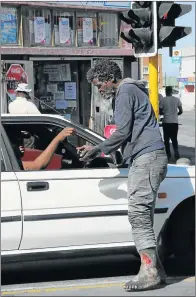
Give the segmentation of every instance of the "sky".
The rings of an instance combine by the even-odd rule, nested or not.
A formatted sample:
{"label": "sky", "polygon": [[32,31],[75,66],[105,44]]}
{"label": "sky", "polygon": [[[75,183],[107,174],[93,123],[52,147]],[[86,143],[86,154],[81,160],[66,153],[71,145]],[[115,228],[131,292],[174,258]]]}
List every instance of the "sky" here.
{"label": "sky", "polygon": [[[186,1],[188,2],[178,2],[176,3],[183,4],[192,4],[192,11],[183,16],[176,19],[176,25],[179,26],[187,26],[192,27],[192,33],[176,42],[176,46],[173,50],[187,47],[191,47],[195,46],[195,2],[190,2]],[[171,61],[171,57],[169,57],[169,48],[159,49],[159,53],[162,54],[163,74],[167,76],[175,76],[177,77],[179,73],[179,64],[173,64]]]}

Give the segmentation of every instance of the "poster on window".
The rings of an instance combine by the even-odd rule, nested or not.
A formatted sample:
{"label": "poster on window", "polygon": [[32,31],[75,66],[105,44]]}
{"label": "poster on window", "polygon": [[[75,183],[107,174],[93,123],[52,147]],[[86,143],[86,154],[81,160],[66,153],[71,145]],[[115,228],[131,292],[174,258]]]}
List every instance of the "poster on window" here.
{"label": "poster on window", "polygon": [[84,43],[93,44],[93,19],[91,18],[83,18],[83,41]]}
{"label": "poster on window", "polygon": [[54,101],[57,103],[55,105],[56,109],[66,109],[67,107],[67,101],[63,99],[64,100],[60,99],[62,100],[58,100]]}
{"label": "poster on window", "polygon": [[35,17],[34,20],[34,29],[35,43],[38,43],[45,44],[46,38],[45,22],[45,18],[43,17]]}
{"label": "poster on window", "polygon": [[76,82],[65,82],[65,99],[76,100]]}
{"label": "poster on window", "polygon": [[44,73],[49,75],[49,80],[50,82],[63,81],[70,81],[71,79],[71,73],[70,64],[47,64],[49,65],[44,65]]}
{"label": "poster on window", "polygon": [[16,10],[15,8],[11,8],[1,7],[1,13],[0,17],[1,21],[1,44],[17,44],[17,25]]}
{"label": "poster on window", "polygon": [[59,36],[60,42],[61,44],[65,44],[69,45],[71,42],[70,30],[69,23],[69,18],[59,18]]}

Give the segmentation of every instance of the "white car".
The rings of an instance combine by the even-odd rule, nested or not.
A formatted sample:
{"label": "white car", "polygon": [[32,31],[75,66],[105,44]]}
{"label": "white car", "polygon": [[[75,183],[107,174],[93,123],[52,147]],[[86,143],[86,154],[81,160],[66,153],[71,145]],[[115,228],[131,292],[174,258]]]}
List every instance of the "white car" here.
{"label": "white car", "polygon": [[[118,151],[111,156],[104,156],[91,162],[87,168],[79,161],[76,146],[86,143],[96,145],[105,139],[101,136],[80,125],[70,122],[61,116],[53,115],[16,115],[4,114],[1,118],[1,233],[2,268],[9,263],[13,263],[45,259],[50,260],[56,258],[60,259],[72,256],[81,256],[88,253],[92,255],[105,254],[117,252],[129,253],[135,251],[131,228],[127,214],[127,184],[128,168],[120,166],[122,159],[121,153]],[[159,244],[165,255],[174,254],[181,267],[188,269],[194,266],[195,249],[194,245],[195,239],[195,166],[169,165],[166,179],[161,184],[156,202],[154,227]],[[61,129],[67,126],[77,128],[77,135],[69,137],[66,141],[60,144],[50,165],[47,169],[38,171],[24,171],[19,164],[19,157],[15,154],[13,139],[19,136],[24,138],[26,158],[32,159],[44,149]]]}

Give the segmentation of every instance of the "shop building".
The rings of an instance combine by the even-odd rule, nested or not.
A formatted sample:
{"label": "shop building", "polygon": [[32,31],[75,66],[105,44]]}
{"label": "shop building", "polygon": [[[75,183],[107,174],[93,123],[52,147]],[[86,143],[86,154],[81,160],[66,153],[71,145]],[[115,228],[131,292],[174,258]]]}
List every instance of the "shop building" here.
{"label": "shop building", "polygon": [[[77,6],[60,2],[5,2],[1,4],[1,58],[4,62],[5,72],[10,74],[6,77],[6,82],[2,81],[2,93],[1,100],[2,112],[7,112],[8,102],[14,98],[13,90],[15,89],[19,81],[27,81],[32,90],[32,98],[42,113],[60,113],[71,119],[91,128],[98,132],[102,132],[105,125],[109,120],[112,114],[112,104],[106,104],[101,100],[97,90],[90,85],[86,79],[86,73],[97,58],[104,57],[110,57],[119,64],[124,75],[138,79],[140,75],[139,70],[138,60],[134,58],[132,46],[119,38],[119,34],[121,30],[126,30],[127,24],[120,22],[118,15],[119,11],[128,10],[125,8],[119,8],[95,6],[85,6],[81,4]],[[21,65],[25,73],[20,72],[16,65]]]}
{"label": "shop building", "polygon": [[[149,57],[143,57],[145,58],[141,58],[141,70],[142,78],[147,81],[147,86],[149,89]],[[163,76],[162,59],[162,55],[160,54],[158,54],[158,85],[159,91],[163,86]]]}
{"label": "shop building", "polygon": [[184,110],[191,110],[195,108],[195,47],[190,47],[188,48],[182,48],[181,51],[181,55],[180,74],[178,80],[179,81],[180,97],[183,107]]}

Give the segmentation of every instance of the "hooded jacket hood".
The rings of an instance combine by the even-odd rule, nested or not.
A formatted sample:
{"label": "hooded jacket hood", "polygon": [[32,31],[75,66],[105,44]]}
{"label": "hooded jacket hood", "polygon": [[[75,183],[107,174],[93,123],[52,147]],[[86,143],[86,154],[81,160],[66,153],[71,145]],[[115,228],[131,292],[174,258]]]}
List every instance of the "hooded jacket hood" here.
{"label": "hooded jacket hood", "polygon": [[135,80],[131,78],[126,78],[122,80],[119,85],[117,89],[117,93],[116,93],[117,95],[120,88],[123,84],[133,84],[137,86],[139,88],[145,93],[148,95],[149,95],[148,90],[146,87],[147,85],[147,81],[143,80]]}

